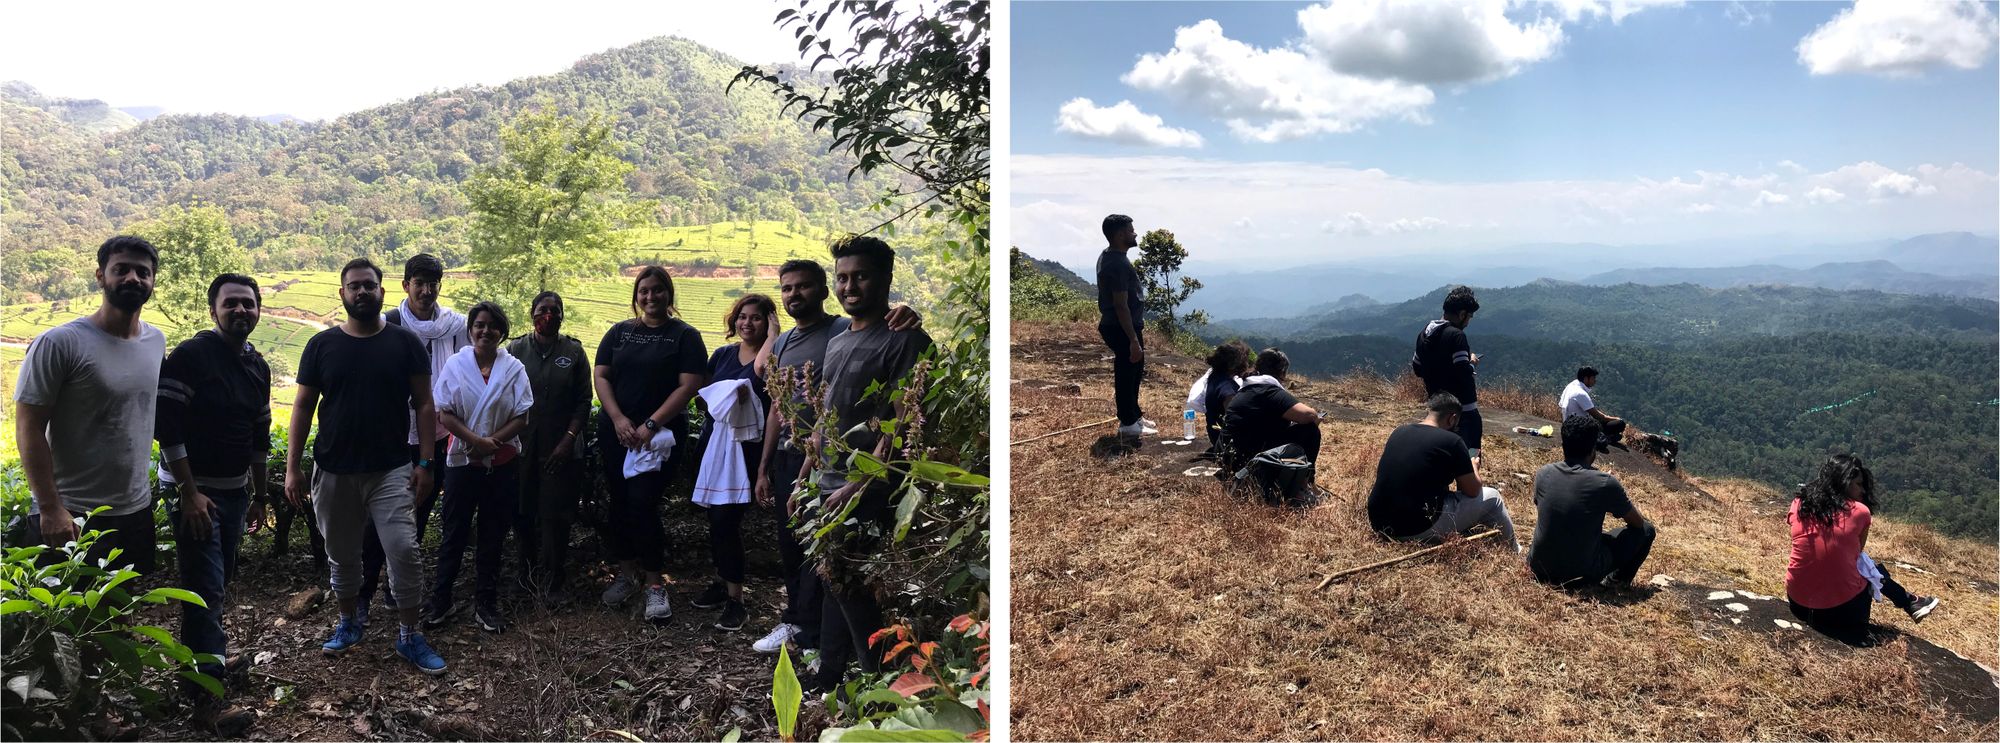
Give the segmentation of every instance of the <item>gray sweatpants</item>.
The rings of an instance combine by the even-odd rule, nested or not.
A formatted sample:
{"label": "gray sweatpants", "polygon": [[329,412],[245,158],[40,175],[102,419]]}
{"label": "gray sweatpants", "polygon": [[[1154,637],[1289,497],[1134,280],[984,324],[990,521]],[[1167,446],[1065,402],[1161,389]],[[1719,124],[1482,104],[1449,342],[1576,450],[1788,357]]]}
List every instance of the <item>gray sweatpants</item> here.
{"label": "gray sweatpants", "polygon": [[313,484],[313,507],[325,539],[332,591],[337,597],[351,599],[358,595],[363,575],[363,537],[365,526],[372,521],[384,550],[388,577],[394,595],[400,601],[417,602],[424,593],[415,522],[413,497],[408,486],[412,466],[407,464],[391,470],[357,474],[335,474],[316,468]]}
{"label": "gray sweatpants", "polygon": [[1521,551],[1511,518],[1498,491],[1490,487],[1484,487],[1479,498],[1466,497],[1455,492],[1447,494],[1439,517],[1430,530],[1409,540],[1431,543],[1441,542],[1450,534],[1465,534],[1474,527],[1484,525],[1500,531],[1502,539],[1517,553]]}

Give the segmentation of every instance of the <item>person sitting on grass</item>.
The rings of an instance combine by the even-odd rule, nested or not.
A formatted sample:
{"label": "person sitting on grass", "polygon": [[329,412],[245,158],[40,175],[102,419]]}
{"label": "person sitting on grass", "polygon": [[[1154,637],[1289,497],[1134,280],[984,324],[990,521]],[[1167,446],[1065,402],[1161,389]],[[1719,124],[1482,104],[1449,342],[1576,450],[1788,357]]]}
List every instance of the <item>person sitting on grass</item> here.
{"label": "person sitting on grass", "polygon": [[[1397,541],[1439,543],[1451,534],[1467,534],[1479,526],[1493,527],[1516,553],[1521,551],[1510,516],[1497,490],[1483,485],[1475,470],[1472,456],[1464,439],[1456,433],[1462,408],[1457,398],[1449,392],[1437,392],[1427,400],[1427,418],[1395,428],[1384,445],[1366,508],[1371,527],[1383,537]],[[1458,491],[1455,495],[1448,489],[1455,482]]]}
{"label": "person sitting on grass", "polygon": [[[1538,581],[1571,588],[1601,585],[1620,588],[1629,586],[1649,553],[1657,530],[1632,503],[1621,483],[1614,476],[1593,467],[1602,433],[1598,420],[1586,415],[1571,414],[1562,423],[1563,462],[1546,464],[1535,475],[1534,496],[1538,517],[1527,562]],[[1601,531],[1606,514],[1624,519],[1626,525],[1605,533]]]}
{"label": "person sitting on grass", "polygon": [[1815,478],[1801,489],[1788,511],[1792,546],[1786,573],[1787,595],[1793,615],[1820,632],[1851,645],[1870,645],[1870,607],[1878,592],[1863,568],[1879,576],[1879,594],[1919,622],[1938,607],[1940,599],[1910,594],[1863,554],[1871,521],[1875,480],[1858,457],[1839,453],[1823,464]]}
{"label": "person sitting on grass", "polygon": [[1207,359],[1209,369],[1202,381],[1203,394],[1199,400],[1205,417],[1207,433],[1211,446],[1209,453],[1220,456],[1223,446],[1223,425],[1228,403],[1242,388],[1242,376],[1250,372],[1250,349],[1242,340],[1233,340],[1216,347]]}
{"label": "person sitting on grass", "polygon": [[1608,453],[1607,447],[1616,446],[1621,449],[1626,449],[1622,441],[1627,424],[1625,420],[1606,414],[1594,404],[1591,394],[1597,383],[1599,371],[1592,367],[1584,365],[1560,395],[1559,404],[1565,419],[1571,416],[1584,415],[1594,419],[1599,425],[1601,431],[1600,440],[1593,445],[1598,453]]}
{"label": "person sitting on grass", "polygon": [[1230,470],[1238,469],[1259,453],[1288,444],[1295,444],[1302,449],[1306,460],[1316,463],[1321,441],[1318,425],[1322,417],[1315,409],[1301,402],[1283,387],[1289,368],[1289,359],[1283,352],[1271,347],[1257,354],[1254,374],[1246,378],[1240,390],[1229,399],[1223,419],[1224,430],[1230,443],[1231,459],[1227,461]]}

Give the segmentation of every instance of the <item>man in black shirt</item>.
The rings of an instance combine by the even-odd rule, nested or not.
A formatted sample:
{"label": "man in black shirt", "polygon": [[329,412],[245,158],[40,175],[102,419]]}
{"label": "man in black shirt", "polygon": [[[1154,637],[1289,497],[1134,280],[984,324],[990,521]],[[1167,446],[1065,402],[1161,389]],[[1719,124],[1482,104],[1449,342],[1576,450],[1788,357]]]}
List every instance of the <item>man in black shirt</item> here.
{"label": "man in black shirt", "polygon": [[1100,335],[1113,354],[1115,401],[1119,426],[1117,434],[1132,438],[1157,432],[1156,424],[1143,418],[1139,400],[1139,387],[1144,374],[1144,359],[1142,286],[1138,275],[1126,253],[1138,243],[1131,217],[1114,213],[1103,220],[1102,229],[1108,244],[1099,257],[1096,267]]}
{"label": "man in black shirt", "polygon": [[[1537,471],[1533,492],[1539,518],[1527,560],[1538,580],[1566,587],[1587,587],[1600,584],[1615,587],[1629,586],[1649,553],[1656,535],[1656,527],[1641,514],[1616,478],[1593,467],[1601,432],[1600,422],[1584,414],[1567,416],[1562,425],[1563,462],[1547,464]],[[1603,534],[1601,529],[1606,514],[1623,519],[1627,525]]]}
{"label": "man in black shirt", "polygon": [[[161,446],[161,459],[180,492],[180,512],[175,524],[181,586],[203,597],[208,607],[183,602],[181,637],[193,652],[226,656],[229,642],[222,621],[227,585],[234,575],[238,549],[253,501],[261,511],[267,493],[266,460],[271,419],[269,365],[247,340],[259,321],[261,300],[257,281],[245,275],[230,273],[215,277],[208,289],[210,314],[216,325],[177,345],[161,367],[154,433]],[[190,682],[182,687],[193,701],[193,722],[205,731],[224,737],[237,737],[257,719],[254,710],[228,706]],[[197,670],[221,680],[223,664],[201,664]]]}
{"label": "man in black shirt", "polygon": [[1321,441],[1321,433],[1318,426],[1323,417],[1311,407],[1299,401],[1283,387],[1289,368],[1289,358],[1274,347],[1257,353],[1254,374],[1246,378],[1242,387],[1229,401],[1222,421],[1230,452],[1229,468],[1238,469],[1259,453],[1286,444],[1296,444],[1302,449],[1307,460],[1316,463]]}
{"label": "man in black shirt", "polygon": [[1449,291],[1443,303],[1442,319],[1430,321],[1417,338],[1411,364],[1413,372],[1424,381],[1427,397],[1444,391],[1454,396],[1462,407],[1455,430],[1463,440],[1475,465],[1480,457],[1483,422],[1477,403],[1476,367],[1481,357],[1469,350],[1469,344],[1463,331],[1480,307],[1470,287],[1458,286]]}
{"label": "man in black shirt", "polygon": [[[1520,551],[1510,516],[1497,490],[1482,485],[1463,439],[1451,432],[1462,408],[1451,393],[1437,393],[1428,398],[1426,419],[1398,427],[1385,442],[1366,509],[1372,529],[1391,540],[1436,543],[1453,534],[1467,534],[1480,525],[1495,528],[1516,553]],[[1448,488],[1455,483],[1458,489],[1455,495]]]}
{"label": "man in black shirt", "polygon": [[[826,414],[835,418],[831,430],[842,439],[843,447],[822,441],[820,488],[825,512],[836,514],[854,502],[848,521],[874,524],[876,529],[887,532],[892,514],[887,501],[899,484],[894,476],[863,476],[853,479],[845,468],[834,463],[847,461],[843,449],[869,452],[879,461],[892,461],[894,437],[866,424],[873,420],[907,420],[897,383],[911,371],[932,341],[922,329],[894,330],[887,323],[894,253],[886,243],[872,237],[850,237],[834,246],[836,295],[851,321],[847,330],[828,339],[824,367]],[[877,672],[879,656],[869,645],[870,636],[882,626],[882,613],[872,587],[862,584],[857,574],[831,575],[821,610],[820,668],[811,684],[821,691],[835,688],[846,674],[848,663],[858,660],[865,672]],[[829,536],[841,546],[834,548],[850,556],[865,554],[882,546],[844,528]],[[867,392],[871,385],[880,385],[874,395]]]}
{"label": "man in black shirt", "polygon": [[[342,268],[340,296],[347,314],[346,323],[313,336],[302,355],[287,458],[286,497],[298,508],[310,497],[325,538],[333,590],[340,614],[333,636],[321,648],[326,655],[340,655],[360,642],[364,628],[356,614],[361,573],[363,525],[373,523],[384,549],[400,622],[396,651],[425,674],[443,674],[446,665],[418,630],[422,575],[415,528],[415,494],[429,491],[436,452],[429,437],[420,437],[420,460],[413,464],[408,459],[406,410],[416,407],[419,432],[435,426],[428,357],[417,335],[381,320],[382,271],[367,259],[355,259]],[[303,445],[311,435],[316,410],[321,432],[314,442],[315,468],[310,487],[301,466]]]}

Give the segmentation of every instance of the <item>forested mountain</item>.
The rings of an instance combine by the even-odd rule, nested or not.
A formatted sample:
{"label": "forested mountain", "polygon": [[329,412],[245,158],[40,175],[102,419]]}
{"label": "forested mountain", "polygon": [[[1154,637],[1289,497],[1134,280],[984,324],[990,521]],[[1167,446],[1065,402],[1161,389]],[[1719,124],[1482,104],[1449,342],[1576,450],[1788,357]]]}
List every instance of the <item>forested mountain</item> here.
{"label": "forested mountain", "polygon": [[1879,259],[1870,261],[1827,263],[1804,269],[1796,269],[1775,265],[1759,265],[1707,268],[1627,268],[1596,274],[1582,279],[1580,283],[1599,285],[1634,283],[1650,285],[1695,284],[1712,288],[1727,288],[1757,285],[1783,285],[1845,290],[1869,289],[1902,294],[1934,294],[2000,300],[2000,273],[1990,273],[1983,278],[1946,276],[1905,270],[1888,260]]}
{"label": "forested mountain", "polygon": [[114,108],[104,101],[47,97],[32,86],[22,81],[0,82],[0,100],[42,110],[74,126],[93,132],[108,132],[119,131],[137,125],[141,120],[126,111]]}
{"label": "forested mountain", "polygon": [[69,296],[88,291],[89,251],[105,237],[164,206],[199,199],[228,211],[234,233],[263,270],[328,268],[363,252],[394,260],[424,250],[456,263],[465,256],[466,205],[459,186],[477,167],[498,156],[498,129],[514,115],[547,102],[565,113],[597,109],[614,117],[623,159],[637,167],[626,179],[633,198],[658,200],[657,221],[664,226],[763,218],[814,227],[853,226],[858,212],[891,184],[885,176],[847,178],[853,158],[828,153],[831,137],[780,113],[774,97],[724,92],[741,63],[686,39],[660,38],[583,58],[567,71],[500,84],[440,91],[314,124],[221,115],[163,115],[111,134],[93,132],[14,95],[0,99],[0,240],[6,241],[4,303]]}
{"label": "forested mountain", "polygon": [[[1830,452],[1852,451],[1871,463],[1885,488],[1884,510],[1961,535],[1989,535],[2000,516],[2000,429],[2000,306],[1990,301],[1797,288],[1707,289],[1690,285],[1596,287],[1545,281],[1521,287],[1479,290],[1482,308],[1466,332],[1478,354],[1481,386],[1512,386],[1545,392],[1552,402],[1580,365],[1594,365],[1603,373],[1594,397],[1604,409],[1650,431],[1671,431],[1684,441],[1684,460],[1695,475],[1752,477],[1786,489],[1806,479]],[[1309,319],[1294,321],[1300,332],[1285,332],[1273,321],[1245,334],[1254,347],[1282,347],[1304,374],[1331,375],[1362,368],[1393,377],[1406,370],[1416,332],[1438,313],[1445,288],[1395,306],[1351,308],[1305,331]],[[1210,332],[1211,341],[1233,333]]]}

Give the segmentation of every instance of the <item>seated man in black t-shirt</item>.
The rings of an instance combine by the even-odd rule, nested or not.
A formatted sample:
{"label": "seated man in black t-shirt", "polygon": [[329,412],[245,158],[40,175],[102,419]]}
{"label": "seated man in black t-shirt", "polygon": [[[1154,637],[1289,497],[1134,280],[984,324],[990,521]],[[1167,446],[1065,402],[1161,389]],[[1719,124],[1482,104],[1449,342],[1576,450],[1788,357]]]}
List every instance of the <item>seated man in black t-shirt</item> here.
{"label": "seated man in black t-shirt", "polygon": [[[1480,525],[1496,529],[1515,552],[1521,551],[1509,515],[1497,489],[1483,486],[1477,474],[1466,441],[1455,432],[1462,407],[1456,397],[1448,392],[1437,392],[1428,399],[1426,419],[1396,428],[1384,445],[1366,508],[1371,528],[1391,540],[1437,543],[1454,534],[1467,534]],[[1457,494],[1448,489],[1456,483]]]}
{"label": "seated man in black t-shirt", "polygon": [[1288,443],[1299,445],[1308,461],[1316,462],[1321,440],[1318,424],[1323,417],[1311,407],[1300,402],[1282,386],[1289,367],[1288,357],[1273,347],[1257,354],[1254,374],[1246,378],[1242,387],[1228,402],[1222,423],[1229,447],[1228,465],[1231,470],[1241,467],[1259,453]]}
{"label": "seated man in black t-shirt", "polygon": [[[1602,428],[1597,420],[1586,415],[1574,414],[1564,419],[1561,431],[1565,462],[1547,464],[1537,471],[1533,491],[1539,517],[1527,562],[1538,580],[1567,587],[1587,587],[1599,584],[1616,587],[1629,586],[1649,552],[1655,537],[1655,527],[1635,507],[1616,478],[1593,467]],[[1627,524],[1606,534],[1600,531],[1606,514],[1622,518]]]}

